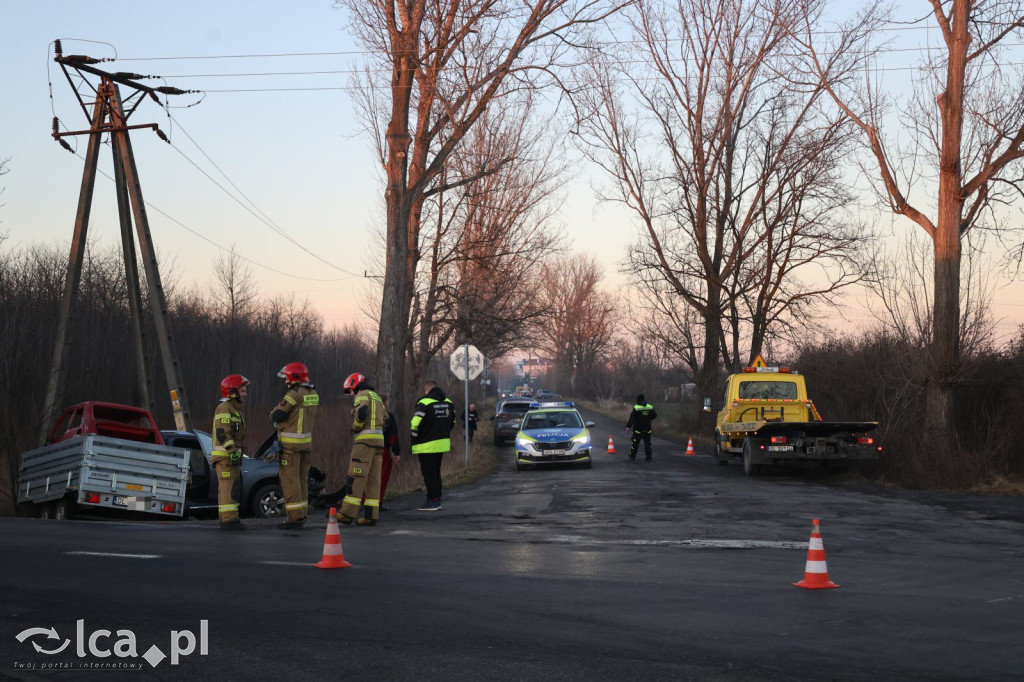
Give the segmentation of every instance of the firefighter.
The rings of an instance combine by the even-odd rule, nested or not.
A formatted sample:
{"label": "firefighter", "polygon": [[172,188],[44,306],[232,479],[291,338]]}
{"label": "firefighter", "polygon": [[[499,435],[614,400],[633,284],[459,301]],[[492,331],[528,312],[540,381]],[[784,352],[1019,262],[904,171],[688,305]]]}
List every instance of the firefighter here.
{"label": "firefighter", "polygon": [[423,388],[425,395],[417,402],[414,415],[411,421],[412,444],[411,451],[418,456],[426,490],[426,501],[417,509],[421,511],[441,511],[442,482],[441,467],[444,454],[449,451],[451,446],[450,434],[457,418],[452,403],[434,381],[426,381]]}
{"label": "firefighter", "polygon": [[354,396],[352,412],[352,429],[354,442],[342,506],[336,518],[342,524],[351,524],[357,515],[360,503],[363,503],[363,516],[357,519],[357,525],[375,525],[379,517],[382,458],[385,444],[384,429],[388,414],[382,400],[366,380],[365,376],[359,373],[353,373],[344,381],[343,388],[345,392]]}
{"label": "firefighter", "polygon": [[218,483],[218,510],[221,530],[244,530],[245,526],[241,522],[239,516],[239,503],[241,487],[241,463],[244,450],[245,427],[241,412],[241,407],[247,395],[247,386],[250,382],[241,374],[231,374],[224,378],[220,385],[221,398],[213,416],[213,448],[211,457]]}
{"label": "firefighter", "polygon": [[627,434],[632,427],[632,435],[629,459],[635,461],[640,441],[643,440],[645,448],[645,461],[652,462],[652,451],[651,438],[652,422],[657,418],[657,414],[653,406],[647,403],[643,394],[638,394],[626,425]]}
{"label": "firefighter", "polygon": [[285,500],[286,520],[278,526],[282,529],[301,529],[304,525],[308,510],[308,479],[313,441],[313,429],[319,398],[314,386],[309,380],[309,370],[302,362],[289,362],[277,374],[286,381],[287,392],[270,416],[278,432],[280,477]]}

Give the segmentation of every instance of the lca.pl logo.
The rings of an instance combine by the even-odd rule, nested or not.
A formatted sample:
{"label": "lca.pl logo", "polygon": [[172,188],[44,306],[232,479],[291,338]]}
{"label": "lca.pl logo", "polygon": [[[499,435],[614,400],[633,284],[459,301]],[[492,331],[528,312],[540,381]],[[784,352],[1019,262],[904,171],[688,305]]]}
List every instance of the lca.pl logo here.
{"label": "lca.pl logo", "polygon": [[[107,659],[113,656],[118,659],[135,659],[139,657],[137,640],[133,631],[125,629],[118,630],[114,633],[105,629],[97,629],[86,636],[84,619],[76,620],[75,653],[80,660],[90,656],[101,659]],[[181,657],[193,654],[198,646],[200,655],[208,655],[208,620],[200,620],[199,638],[190,630],[172,630],[170,636],[169,653],[171,665],[177,665]],[[32,627],[21,632],[15,637],[20,643],[30,642],[37,654],[56,655],[68,650],[73,640],[62,638],[55,628]],[[169,656],[157,646],[153,644],[141,657],[154,668]],[[101,667],[98,665],[49,664],[45,663],[37,667]],[[29,663],[23,664],[16,663],[15,667],[33,668],[38,666]]]}

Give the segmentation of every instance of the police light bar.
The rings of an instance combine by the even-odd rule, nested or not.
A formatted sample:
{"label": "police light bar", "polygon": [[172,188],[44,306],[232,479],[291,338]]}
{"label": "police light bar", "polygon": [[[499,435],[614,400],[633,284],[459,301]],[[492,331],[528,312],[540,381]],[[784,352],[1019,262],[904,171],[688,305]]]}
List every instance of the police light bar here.
{"label": "police light bar", "polygon": [[535,409],[549,407],[574,407],[574,402],[570,401],[566,401],[562,402],[546,402],[542,403],[538,402],[534,402],[530,404],[530,409]]}

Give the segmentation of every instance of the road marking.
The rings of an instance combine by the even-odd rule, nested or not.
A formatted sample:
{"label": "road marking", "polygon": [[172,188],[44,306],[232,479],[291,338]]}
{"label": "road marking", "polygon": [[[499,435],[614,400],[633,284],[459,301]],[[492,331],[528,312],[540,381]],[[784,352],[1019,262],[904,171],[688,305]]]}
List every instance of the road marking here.
{"label": "road marking", "polygon": [[274,561],[262,561],[258,563],[265,565],[286,566],[297,566],[306,567],[314,565],[312,562],[296,562]]}
{"label": "road marking", "polygon": [[117,553],[96,552],[86,551],[71,551],[69,552],[65,552],[66,555],[85,556],[103,556],[120,558],[143,559],[149,559],[160,558],[162,555],[150,554],[139,554]]}
{"label": "road marking", "polygon": [[[719,549],[806,549],[809,544],[805,541],[798,542],[788,541],[713,539],[643,540],[639,539],[601,539],[576,535],[558,535],[545,538],[527,539],[522,541],[530,543],[571,544],[634,546],[672,546]],[[395,535],[426,535],[446,537],[454,539],[493,540],[500,541],[504,538],[494,537],[486,537],[476,534],[439,533],[435,532],[426,533],[415,530],[394,530],[389,533]]]}

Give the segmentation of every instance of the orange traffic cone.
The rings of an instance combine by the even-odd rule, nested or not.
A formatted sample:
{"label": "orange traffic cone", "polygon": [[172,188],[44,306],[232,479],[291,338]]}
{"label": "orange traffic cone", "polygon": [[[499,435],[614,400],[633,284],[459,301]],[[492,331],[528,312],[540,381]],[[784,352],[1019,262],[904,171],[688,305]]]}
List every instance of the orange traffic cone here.
{"label": "orange traffic cone", "polygon": [[837,588],[841,586],[829,580],[824,549],[818,519],[814,519],[811,534],[806,563],[804,580],[792,584],[800,587],[812,589]]}
{"label": "orange traffic cone", "polygon": [[350,567],[353,565],[346,561],[344,557],[338,523],[336,519],[336,509],[332,507],[330,511],[329,520],[326,532],[322,558],[320,562],[313,564],[316,568],[327,569]]}
{"label": "orange traffic cone", "polygon": [[689,438],[687,448],[685,454],[687,456],[695,456],[695,453],[693,445],[692,438]]}
{"label": "orange traffic cone", "polygon": [[611,434],[609,437],[607,448],[606,450],[607,454],[616,454],[614,443]]}

